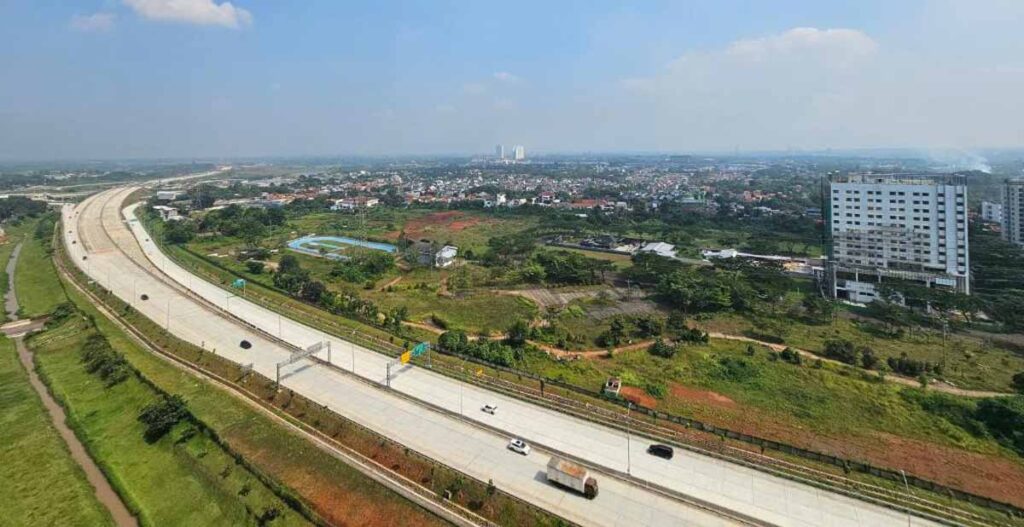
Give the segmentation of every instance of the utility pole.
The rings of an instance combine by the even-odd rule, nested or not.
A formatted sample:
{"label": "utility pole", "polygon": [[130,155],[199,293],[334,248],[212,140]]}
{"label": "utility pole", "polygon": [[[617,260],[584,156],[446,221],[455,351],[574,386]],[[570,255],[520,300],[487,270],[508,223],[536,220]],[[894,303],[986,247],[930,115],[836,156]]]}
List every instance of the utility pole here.
{"label": "utility pole", "polygon": [[627,421],[626,425],[627,439],[627,474],[631,476],[631,441],[630,416],[630,412],[632,404],[631,402],[627,402]]}

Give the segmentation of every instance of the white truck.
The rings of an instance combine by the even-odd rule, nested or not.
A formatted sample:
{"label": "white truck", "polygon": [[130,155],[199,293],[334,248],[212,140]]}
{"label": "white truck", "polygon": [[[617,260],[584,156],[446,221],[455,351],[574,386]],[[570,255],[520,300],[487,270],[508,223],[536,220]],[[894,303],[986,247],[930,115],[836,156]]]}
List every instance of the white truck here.
{"label": "white truck", "polygon": [[598,485],[596,480],[590,476],[589,471],[584,467],[566,460],[553,456],[547,465],[547,480],[560,486],[573,490],[582,494],[589,499],[594,499],[598,493]]}

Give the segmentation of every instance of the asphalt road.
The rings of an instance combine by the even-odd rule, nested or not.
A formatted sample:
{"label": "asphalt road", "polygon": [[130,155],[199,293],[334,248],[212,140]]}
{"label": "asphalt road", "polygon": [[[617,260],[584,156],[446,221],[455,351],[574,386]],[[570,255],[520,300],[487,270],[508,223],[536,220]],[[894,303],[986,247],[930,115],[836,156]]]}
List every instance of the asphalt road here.
{"label": "asphalt road", "polygon": [[[391,388],[521,437],[535,445],[566,451],[599,466],[622,471],[707,502],[778,525],[807,526],[933,525],[931,522],[708,457],[680,451],[671,462],[646,455],[647,443],[615,430],[508,398],[411,365],[392,372]],[[197,295],[270,334],[299,347],[330,340],[334,364],[350,371],[354,360],[356,374],[382,384],[389,358],[336,338],[328,339],[319,331],[269,311],[199,279],[163,257],[137,221],[122,222],[119,203],[134,189],[111,190],[65,210],[65,233],[75,261],[94,278],[178,336],[240,363],[251,363],[258,372],[274,378],[276,363],[289,356],[289,351],[213,312],[181,291],[148,277],[143,268],[158,269]],[[524,458],[504,449],[508,439],[311,363],[303,360],[282,370],[282,384],[366,426],[482,480],[492,479],[501,488],[579,523],[598,525],[732,525],[722,518],[607,475],[600,475],[601,494],[592,502],[548,485],[542,476],[548,456],[538,451]],[[499,410],[492,416],[478,410],[485,403],[497,404]],[[243,338],[253,343],[252,349],[243,350],[237,345]],[[115,248],[115,243],[129,253],[130,258]]]}

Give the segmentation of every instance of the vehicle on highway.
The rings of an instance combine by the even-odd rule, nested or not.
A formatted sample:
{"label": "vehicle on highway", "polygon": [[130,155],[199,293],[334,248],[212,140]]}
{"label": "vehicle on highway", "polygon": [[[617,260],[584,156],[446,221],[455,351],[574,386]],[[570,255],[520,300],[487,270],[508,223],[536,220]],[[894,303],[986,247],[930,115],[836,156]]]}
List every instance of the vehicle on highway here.
{"label": "vehicle on highway", "polygon": [[521,439],[517,438],[512,438],[509,443],[508,446],[509,449],[524,455],[528,455],[531,451],[531,447],[527,443]]}
{"label": "vehicle on highway", "polygon": [[674,449],[668,445],[658,444],[651,444],[647,450],[649,454],[666,459],[672,459],[674,455]]}
{"label": "vehicle on highway", "polygon": [[242,349],[249,349],[253,346],[252,345],[248,340],[242,340],[239,345]]}
{"label": "vehicle on highway", "polygon": [[595,478],[591,477],[589,471],[584,467],[575,463],[553,456],[547,465],[547,480],[555,484],[583,494],[587,499],[594,499],[598,493],[598,484]]}
{"label": "vehicle on highway", "polygon": [[492,404],[486,404],[480,409],[484,412],[493,415],[495,414],[497,407],[496,405]]}

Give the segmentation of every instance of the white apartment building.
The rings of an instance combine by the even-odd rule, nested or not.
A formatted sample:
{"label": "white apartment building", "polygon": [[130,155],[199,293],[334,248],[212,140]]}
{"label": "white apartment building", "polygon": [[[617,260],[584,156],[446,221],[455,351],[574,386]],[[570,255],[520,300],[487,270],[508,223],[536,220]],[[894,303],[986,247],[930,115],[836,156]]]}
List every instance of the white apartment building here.
{"label": "white apartment building", "polygon": [[525,160],[525,148],[521,145],[515,145],[513,148],[513,160],[518,161]]}
{"label": "white apartment building", "polygon": [[1003,213],[1003,204],[983,201],[981,205],[981,217],[982,221],[993,223],[1002,223]]}
{"label": "white apartment building", "polygon": [[962,293],[969,294],[969,267],[965,177],[955,175],[894,174],[855,174],[831,177],[827,197],[830,244],[829,279],[832,296],[860,303],[868,303],[879,298],[876,286],[886,281],[909,280],[927,285],[953,288]]}
{"label": "white apartment building", "polygon": [[1006,180],[1003,192],[1002,221],[1002,238],[1018,245],[1024,245],[1024,179]]}
{"label": "white apartment building", "polygon": [[504,146],[499,144],[495,146],[495,154],[496,158],[500,160],[504,160],[505,159],[505,155]]}

